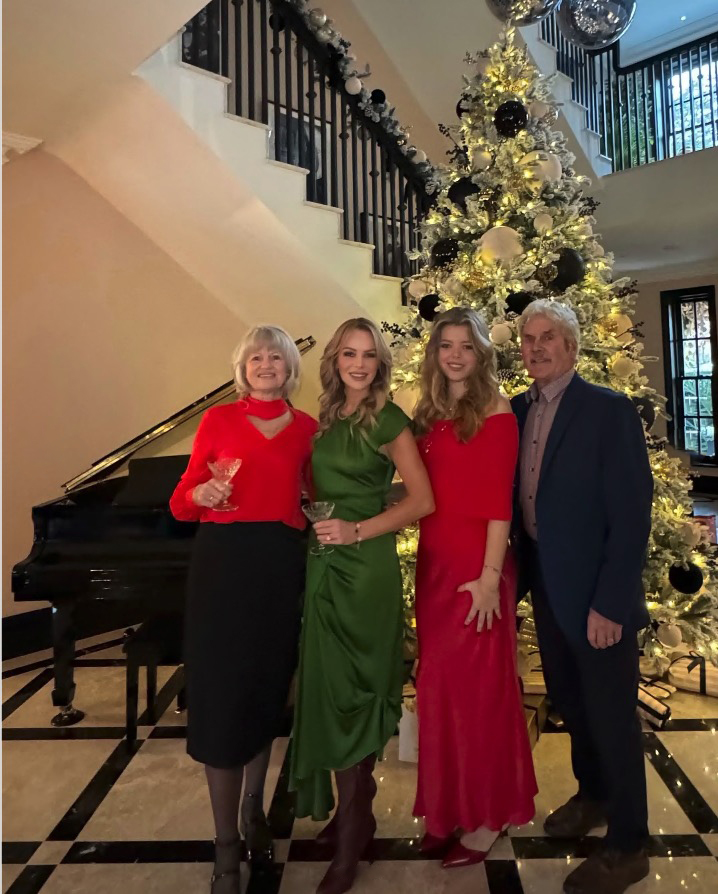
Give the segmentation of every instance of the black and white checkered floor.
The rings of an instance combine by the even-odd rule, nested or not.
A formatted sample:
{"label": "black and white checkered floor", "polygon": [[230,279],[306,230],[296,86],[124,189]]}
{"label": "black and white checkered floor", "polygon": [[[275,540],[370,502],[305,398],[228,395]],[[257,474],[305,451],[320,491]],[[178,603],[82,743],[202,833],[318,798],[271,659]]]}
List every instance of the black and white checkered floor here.
{"label": "black and white checkered floor", "polygon": [[[3,668],[3,891],[12,894],[200,894],[209,890],[212,825],[202,768],[185,756],[184,716],[175,714],[173,700],[181,683],[181,671],[169,667],[160,672],[160,719],[156,725],[141,725],[138,746],[129,753],[123,740],[124,666],[119,642],[104,640],[83,651],[76,662],[77,705],[88,713],[81,725],[62,731],[51,727],[49,655],[44,654],[6,662]],[[379,791],[375,804],[378,823],[373,865],[363,865],[355,887],[356,894],[441,894],[548,894],[559,891],[567,870],[590,851],[597,839],[557,841],[542,837],[542,819],[572,793],[566,735],[542,734],[534,750],[540,792],[535,821],[498,841],[485,865],[448,872],[417,854],[420,826],[410,817],[416,767],[397,760],[397,742],[394,738],[377,772]],[[718,891],[718,700],[678,692],[670,701],[674,718],[665,733],[645,732],[651,832],[651,874],[631,892],[691,892],[702,894]],[[274,871],[244,875],[243,890],[250,894],[311,894],[326,868],[327,854],[313,842],[315,823],[294,819],[286,774],[287,739],[276,741],[267,786],[266,805],[277,841],[277,864]]]}

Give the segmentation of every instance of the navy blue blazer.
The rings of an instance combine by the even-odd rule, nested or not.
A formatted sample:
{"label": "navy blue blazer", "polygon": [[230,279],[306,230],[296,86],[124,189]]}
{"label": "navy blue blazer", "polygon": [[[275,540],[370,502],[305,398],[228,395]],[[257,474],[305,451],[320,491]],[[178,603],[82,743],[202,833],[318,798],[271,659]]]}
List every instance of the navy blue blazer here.
{"label": "navy blue blazer", "polygon": [[[536,503],[539,557],[546,590],[555,616],[565,634],[574,641],[585,641],[589,608],[629,629],[638,630],[650,623],[641,582],[651,524],[653,481],[642,423],[634,406],[624,394],[588,383],[576,373],[564,393],[549,434],[541,467]],[[528,590],[526,551],[529,539],[524,530],[519,496],[519,467],[514,499],[513,540],[519,565],[519,597]],[[530,405],[524,392],[510,401],[522,436]]]}

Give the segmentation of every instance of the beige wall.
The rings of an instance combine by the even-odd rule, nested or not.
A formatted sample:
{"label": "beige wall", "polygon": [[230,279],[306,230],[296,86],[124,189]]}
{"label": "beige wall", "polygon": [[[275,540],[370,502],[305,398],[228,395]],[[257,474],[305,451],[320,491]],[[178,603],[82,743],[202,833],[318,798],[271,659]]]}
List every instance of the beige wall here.
{"label": "beige wall", "polygon": [[3,276],[3,616],[17,611],[10,594],[10,567],[29,552],[32,538],[30,506],[60,495],[60,484],[104,454],[230,378],[228,355],[244,328],[242,322],[59,160],[41,150],[36,150],[3,166],[4,213]]}
{"label": "beige wall", "polygon": [[[649,357],[656,357],[657,361],[646,364],[645,371],[652,386],[661,394],[665,393],[663,344],[661,312],[661,292],[684,288],[714,286],[718,294],[718,261],[714,273],[693,277],[687,276],[682,278],[657,282],[639,281],[639,291],[634,318],[635,323],[641,323],[640,330],[644,335],[645,355]],[[654,430],[656,434],[666,435],[666,421],[662,419],[657,421]],[[687,468],[690,468],[688,455],[682,451],[672,451],[683,459]],[[701,468],[700,474],[718,475],[718,470]]]}

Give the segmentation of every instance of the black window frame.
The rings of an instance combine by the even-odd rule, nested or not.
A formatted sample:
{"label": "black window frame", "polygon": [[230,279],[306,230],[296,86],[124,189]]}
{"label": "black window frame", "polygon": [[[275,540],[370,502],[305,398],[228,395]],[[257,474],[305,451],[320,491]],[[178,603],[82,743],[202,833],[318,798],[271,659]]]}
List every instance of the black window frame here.
{"label": "black window frame", "polygon": [[[665,392],[667,399],[667,411],[669,418],[667,425],[668,438],[674,447],[689,454],[691,466],[698,467],[703,466],[718,467],[718,433],[716,429],[718,390],[718,334],[716,319],[715,286],[661,291],[661,304],[664,359]],[[689,450],[685,447],[685,417],[683,383],[685,379],[711,379],[713,416],[700,415],[699,389],[696,385],[696,402],[700,444],[700,419],[713,418],[715,454],[712,456]],[[711,357],[713,370],[711,376],[685,375],[683,345],[685,341],[696,341],[696,358],[699,338],[697,331],[694,338],[684,338],[682,334],[681,315],[682,304],[707,302],[710,324],[710,335]]]}

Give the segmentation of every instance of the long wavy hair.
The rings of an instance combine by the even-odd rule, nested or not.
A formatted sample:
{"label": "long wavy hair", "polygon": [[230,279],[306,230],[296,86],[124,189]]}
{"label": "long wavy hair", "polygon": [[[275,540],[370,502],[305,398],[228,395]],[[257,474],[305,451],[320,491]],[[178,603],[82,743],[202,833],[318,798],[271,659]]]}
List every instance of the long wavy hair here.
{"label": "long wavy hair", "polygon": [[[420,379],[420,396],[415,413],[415,424],[419,433],[427,432],[435,422],[444,419],[454,419],[457,437],[463,442],[470,440],[482,426],[499,393],[495,350],[490,340],[488,329],[482,317],[470,308],[454,307],[439,315],[434,322],[421,368]],[[455,406],[450,396],[449,383],[439,364],[439,351],[443,330],[447,325],[466,326],[477,360],[476,367],[466,382],[466,390]]]}
{"label": "long wavy hair", "polygon": [[368,319],[360,317],[348,320],[340,325],[324,349],[320,365],[320,379],[322,387],[322,393],[319,400],[319,435],[325,432],[338,418],[346,397],[346,390],[338,370],[338,358],[346,336],[351,332],[357,330],[368,332],[372,337],[376,348],[379,365],[368,395],[361,403],[356,413],[356,425],[365,430],[372,428],[376,423],[378,414],[385,404],[391,383],[392,361],[391,353],[375,324]]}

